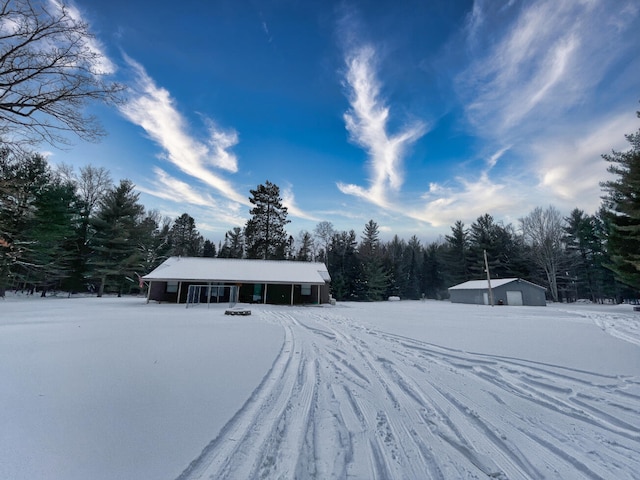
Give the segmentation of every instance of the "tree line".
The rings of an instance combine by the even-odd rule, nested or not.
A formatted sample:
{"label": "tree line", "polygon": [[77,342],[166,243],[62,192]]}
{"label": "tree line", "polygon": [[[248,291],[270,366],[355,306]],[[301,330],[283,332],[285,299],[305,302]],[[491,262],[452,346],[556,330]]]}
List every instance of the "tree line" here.
{"label": "tree line", "polygon": [[67,166],[53,171],[42,156],[28,150],[41,142],[57,145],[68,143],[67,132],[94,142],[105,133],[96,118],[82,114],[84,105],[93,102],[112,104],[123,101],[124,86],[109,80],[109,61],[91,46],[94,39],[86,23],[76,17],[63,2],[39,3],[28,0],[0,0],[0,81],[6,88],[0,89],[0,179],[0,294],[7,288],[38,289],[44,296],[51,287],[71,291],[128,292],[140,289],[140,278],[171,255],[325,261],[332,277],[332,294],[338,299],[378,300],[392,294],[407,298],[443,298],[449,285],[485,277],[483,257],[486,251],[492,278],[518,276],[545,286],[551,300],[634,298],[640,289],[640,131],[626,136],[631,149],[603,156],[615,178],[602,184],[604,195],[600,210],[592,215],[576,208],[565,218],[553,206],[536,208],[515,225],[499,223],[487,212],[468,226],[458,220],[443,239],[423,245],[416,237],[380,241],[378,225],[371,219],[359,236],[353,230],[337,232],[329,221],[320,222],[312,232],[301,231],[296,239],[286,232],[287,216],[277,185],[267,182],[250,191],[252,207],[247,224],[230,229],[217,247],[198,232],[193,218],[186,213],[173,220],[143,206],[133,184],[126,179],[114,184],[105,169],[86,166],[75,172]]}
{"label": "tree line", "polygon": [[203,238],[189,213],[172,220],[142,206],[131,180],[112,181],[108,170],[85,165],[77,172],[65,165],[53,170],[42,155],[8,148],[0,149],[0,289],[36,289],[44,296],[48,290],[83,291],[126,293],[140,291],[140,278],[171,255],[325,262],[332,278],[332,295],[339,300],[380,300],[392,295],[410,299],[447,297],[447,287],[469,280],[485,278],[485,253],[492,278],[520,277],[547,287],[549,300],[562,301],[636,298],[640,287],[640,132],[627,136],[632,149],[603,156],[616,179],[602,184],[605,194],[600,210],[593,215],[576,208],[564,218],[554,206],[537,207],[514,225],[497,221],[487,212],[469,225],[457,220],[444,238],[424,245],[415,235],[405,241],[396,235],[389,241],[381,241],[378,223],[370,219],[359,235],[353,230],[338,232],[328,220],[318,223],[313,231],[300,231],[296,239],[286,231],[288,209],[283,205],[279,187],[268,181],[250,191],[251,215],[243,227],[233,227],[217,245]]}

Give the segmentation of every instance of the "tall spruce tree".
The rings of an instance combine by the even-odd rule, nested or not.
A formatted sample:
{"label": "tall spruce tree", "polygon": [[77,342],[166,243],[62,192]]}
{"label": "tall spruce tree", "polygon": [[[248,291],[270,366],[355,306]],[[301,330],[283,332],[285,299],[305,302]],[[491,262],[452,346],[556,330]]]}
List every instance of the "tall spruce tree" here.
{"label": "tall spruce tree", "polygon": [[630,149],[623,152],[614,151],[602,156],[610,164],[607,170],[617,176],[613,179],[602,184],[605,191],[604,204],[607,214],[609,227],[607,245],[611,261],[607,266],[612,270],[619,281],[630,287],[637,293],[640,289],[640,128],[637,132],[625,136],[630,144]]}
{"label": "tall spruce tree", "polygon": [[247,257],[255,259],[285,259],[289,245],[289,237],[285,230],[285,225],[290,222],[287,218],[287,208],[283,205],[279,187],[267,180],[264,185],[260,185],[254,190],[250,190],[251,196],[249,200],[254,207],[250,210],[251,218],[247,221],[244,232]]}
{"label": "tall spruce tree", "polygon": [[119,185],[109,190],[99,203],[97,215],[91,220],[96,233],[93,238],[93,252],[91,263],[95,279],[99,282],[98,291],[98,296],[102,296],[106,287],[110,287],[120,295],[129,283],[135,282],[136,267],[139,263],[140,251],[138,247],[139,233],[138,227],[145,209],[139,202],[139,194],[134,191],[134,184],[128,180],[121,180]]}
{"label": "tall spruce tree", "polygon": [[469,232],[462,221],[458,220],[451,228],[451,234],[445,236],[444,261],[446,265],[447,275],[447,281],[452,285],[459,284],[471,279],[472,275],[470,269],[470,249]]}
{"label": "tall spruce tree", "polygon": [[361,265],[361,277],[358,283],[359,290],[357,295],[363,300],[374,301],[383,299],[389,284],[389,275],[382,260],[379,236],[379,228],[376,222],[370,220],[365,226],[361,242],[358,249],[358,255]]}

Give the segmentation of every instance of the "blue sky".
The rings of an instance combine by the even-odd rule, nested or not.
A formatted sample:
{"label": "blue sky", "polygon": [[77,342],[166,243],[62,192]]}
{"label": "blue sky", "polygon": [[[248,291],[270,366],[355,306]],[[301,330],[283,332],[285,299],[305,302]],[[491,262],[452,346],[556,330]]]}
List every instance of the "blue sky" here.
{"label": "blue sky", "polygon": [[449,1],[328,1],[258,0],[108,1],[74,0],[75,13],[87,22],[96,36],[95,47],[105,55],[104,69],[130,89],[122,107],[92,106],[109,134],[99,145],[77,142],[69,151],[51,150],[51,161],[108,167],[114,179],[129,178],[137,185],[144,206],[174,218],[185,212],[193,216],[201,233],[217,243],[234,226],[243,226],[249,215],[249,190],[268,180],[280,186],[291,222],[287,229],[294,236],[326,219],[338,230],[354,229],[360,234],[369,218],[379,223],[383,238],[416,236],[427,242],[447,233],[457,219],[469,224],[485,212],[512,224],[538,206],[554,205],[566,214],[575,206],[593,214],[600,204],[600,182],[608,177],[601,153],[628,147],[623,135],[637,130],[640,93],[640,3],[634,0]]}

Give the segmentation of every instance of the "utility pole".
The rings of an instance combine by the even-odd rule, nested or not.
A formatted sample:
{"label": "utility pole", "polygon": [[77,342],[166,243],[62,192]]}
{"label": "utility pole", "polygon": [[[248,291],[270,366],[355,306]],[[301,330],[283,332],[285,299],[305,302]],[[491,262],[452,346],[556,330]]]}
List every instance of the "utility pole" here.
{"label": "utility pole", "polygon": [[484,250],[484,256],[485,268],[487,276],[488,290],[490,304],[493,308],[494,304],[494,300],[491,285],[490,274],[486,250]]}

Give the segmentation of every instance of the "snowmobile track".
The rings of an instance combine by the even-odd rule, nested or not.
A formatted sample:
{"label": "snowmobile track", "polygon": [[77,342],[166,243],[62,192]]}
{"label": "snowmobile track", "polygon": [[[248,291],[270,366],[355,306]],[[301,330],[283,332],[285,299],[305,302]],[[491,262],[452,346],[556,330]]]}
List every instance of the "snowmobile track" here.
{"label": "snowmobile track", "polygon": [[634,479],[640,469],[640,401],[637,378],[608,376],[520,359],[460,351],[368,328],[330,309],[287,308],[256,311],[264,320],[283,326],[284,343],[269,372],[240,410],[180,476],[177,480],[253,478],[284,479],[306,478],[365,479],[419,478],[424,479],[469,478],[526,479],[551,478]]}

